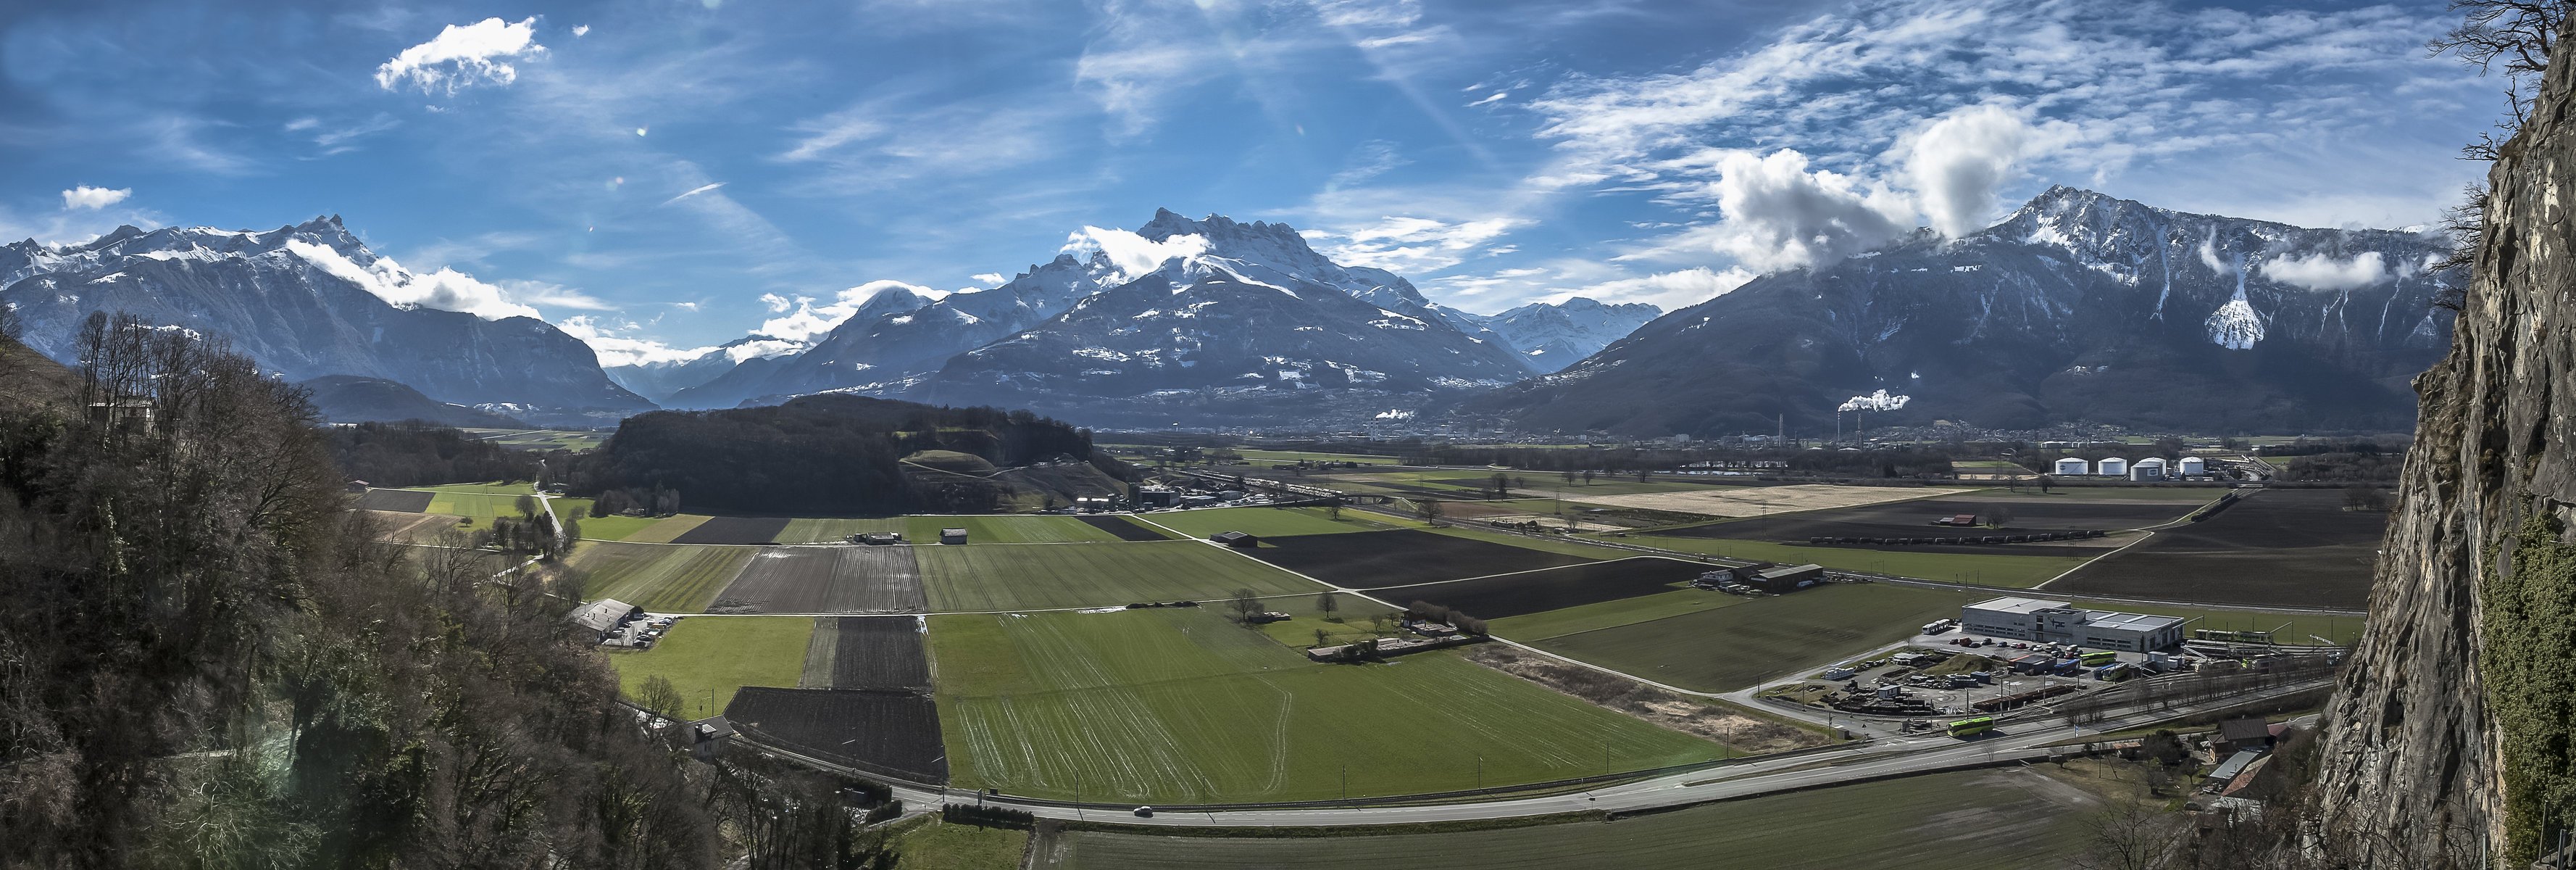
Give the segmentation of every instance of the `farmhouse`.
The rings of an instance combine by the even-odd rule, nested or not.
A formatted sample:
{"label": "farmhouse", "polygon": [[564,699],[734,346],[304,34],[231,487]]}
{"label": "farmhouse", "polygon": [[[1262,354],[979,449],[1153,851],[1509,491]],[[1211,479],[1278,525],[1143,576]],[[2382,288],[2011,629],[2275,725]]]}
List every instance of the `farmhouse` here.
{"label": "farmhouse", "polygon": [[1962,607],[1961,623],[1968,633],[2107,649],[2140,652],[2168,647],[2180,643],[2182,618],[2177,617],[2092,610],[2070,607],[2068,602],[2006,596]]}
{"label": "farmhouse", "polygon": [[964,528],[941,528],[940,533],[940,544],[968,544],[968,531]]}
{"label": "farmhouse", "polygon": [[1241,531],[1225,531],[1210,535],[1209,540],[1222,545],[1235,548],[1248,549],[1257,547],[1259,543],[1258,537]]}
{"label": "farmhouse", "polygon": [[580,606],[571,612],[568,618],[584,628],[596,633],[595,642],[603,642],[627,620],[642,613],[641,608],[612,599],[601,599]]}

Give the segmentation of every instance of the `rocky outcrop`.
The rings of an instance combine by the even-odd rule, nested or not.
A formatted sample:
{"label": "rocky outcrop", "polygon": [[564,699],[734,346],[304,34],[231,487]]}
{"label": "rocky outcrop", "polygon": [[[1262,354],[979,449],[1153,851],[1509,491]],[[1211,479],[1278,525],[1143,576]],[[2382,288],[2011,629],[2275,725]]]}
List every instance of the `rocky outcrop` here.
{"label": "rocky outcrop", "polygon": [[2373,594],[2371,623],[2327,712],[2315,797],[2318,828],[2310,849],[2346,852],[2347,866],[2435,866],[2435,851],[2500,857],[2495,866],[2522,866],[2554,832],[2576,821],[2576,633],[2576,549],[2568,545],[2571,514],[2576,514],[2576,456],[2568,441],[2576,403],[2576,263],[2568,245],[2576,223],[2576,75],[2563,37],[2531,119],[2504,148],[2490,175],[2491,192],[2451,352],[2416,381],[2422,412]]}

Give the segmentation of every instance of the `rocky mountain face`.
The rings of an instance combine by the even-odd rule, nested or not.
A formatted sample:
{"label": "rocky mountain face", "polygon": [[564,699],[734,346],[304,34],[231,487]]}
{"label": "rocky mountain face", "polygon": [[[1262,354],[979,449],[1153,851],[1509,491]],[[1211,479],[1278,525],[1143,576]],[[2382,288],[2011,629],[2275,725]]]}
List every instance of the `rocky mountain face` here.
{"label": "rocky mountain face", "polygon": [[1292,419],[1327,406],[1382,410],[1391,397],[1445,394],[1506,383],[1532,373],[1498,334],[1461,313],[1430,304],[1407,280],[1382,270],[1334,264],[1288,225],[1213,217],[1193,221],[1164,209],[1133,234],[1081,235],[1048,263],[1038,264],[998,287],[880,308],[875,300],[799,354],[746,362],[708,384],[674,394],[675,406],[703,407],[774,401],[793,394],[838,391],[956,403],[995,403],[1072,415],[1090,423],[1127,413],[1168,426],[1172,415],[1252,414],[1265,419]]}
{"label": "rocky mountain face", "polygon": [[1531,303],[1490,316],[1466,315],[1469,320],[1489,329],[1524,356],[1524,362],[1540,374],[1555,373],[1597,352],[1663,313],[1661,309],[1649,303],[1606,304],[1583,296],[1556,303]]}
{"label": "rocky mountain face", "polygon": [[1464,410],[1535,430],[1711,435],[1772,431],[1779,416],[1795,431],[1831,431],[1835,409],[1850,397],[1883,390],[1912,399],[1872,423],[1951,421],[1992,428],[2035,428],[2072,420],[2209,433],[2392,430],[2411,424],[2414,409],[2404,383],[2449,346],[2449,313],[2433,308],[2446,279],[2430,270],[2441,248],[2438,238],[2410,231],[2306,229],[2268,222],[2170,211],[2061,186],[2040,195],[1994,227],[1954,240],[1926,232],[1833,265],[1769,274],[1710,301],[1664,315],[1574,366],[1470,402]]}
{"label": "rocky mountain face", "polygon": [[2576,456],[2566,421],[2576,414],[2576,300],[2566,290],[2576,283],[2565,192],[2576,178],[2576,69],[2561,39],[2530,117],[2489,172],[2490,193],[2450,353],[2414,383],[2423,405],[2372,597],[2370,622],[2326,711],[2314,802],[2326,835],[2360,852],[2348,866],[2433,866],[2432,851],[2497,856],[2496,867],[2529,866],[2540,843],[2576,821],[2576,729],[2567,710],[2576,693],[2575,658],[2576,547],[2568,531],[2576,516]]}
{"label": "rocky mountain face", "polygon": [[653,406],[604,375],[590,347],[535,317],[489,320],[467,313],[391,303],[362,286],[361,281],[409,281],[416,277],[384,263],[332,217],[266,232],[171,227],[147,232],[127,226],[84,245],[48,246],[29,240],[0,247],[0,303],[14,307],[24,324],[26,344],[57,360],[73,360],[80,323],[92,312],[128,313],[156,324],[189,329],[223,340],[283,377],[299,381],[330,375],[353,375],[401,382],[447,404],[501,406],[514,416],[545,417],[560,425],[607,420]]}

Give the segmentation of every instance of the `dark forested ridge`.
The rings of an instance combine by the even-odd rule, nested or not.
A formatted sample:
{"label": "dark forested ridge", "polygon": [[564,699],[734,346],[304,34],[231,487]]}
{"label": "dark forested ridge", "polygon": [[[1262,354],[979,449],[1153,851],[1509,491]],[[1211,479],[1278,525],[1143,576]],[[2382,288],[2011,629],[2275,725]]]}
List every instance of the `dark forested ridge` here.
{"label": "dark forested ridge", "polygon": [[[350,504],[325,431],[300,389],[263,375],[250,360],[180,333],[96,317],[81,336],[83,370],[42,401],[0,403],[0,601],[0,786],[0,867],[708,867],[750,851],[753,866],[846,866],[870,845],[848,825],[829,789],[797,784],[794,776],[696,764],[616,703],[617,681],[564,617],[573,596],[556,596],[544,567],[497,576],[486,553],[388,545]],[[724,830],[760,835],[731,846]],[[0,338],[0,360],[20,349]]]}
{"label": "dark forested ridge", "polygon": [[993,509],[997,492],[968,473],[924,472],[901,461],[926,449],[968,454],[1006,468],[1062,456],[1088,460],[1091,454],[1090,432],[1027,412],[978,407],[954,408],[842,394],[799,397],[780,406],[693,412],[663,411],[628,418],[603,447],[581,460],[569,482],[575,493],[664,489],[679,491],[690,509],[762,513],[854,513],[929,510],[965,511]]}
{"label": "dark forested ridge", "polygon": [[354,478],[378,487],[397,487],[500,480],[534,480],[540,475],[539,455],[472,438],[459,430],[420,421],[395,423],[364,423],[331,427],[329,439],[330,451],[341,469]]}

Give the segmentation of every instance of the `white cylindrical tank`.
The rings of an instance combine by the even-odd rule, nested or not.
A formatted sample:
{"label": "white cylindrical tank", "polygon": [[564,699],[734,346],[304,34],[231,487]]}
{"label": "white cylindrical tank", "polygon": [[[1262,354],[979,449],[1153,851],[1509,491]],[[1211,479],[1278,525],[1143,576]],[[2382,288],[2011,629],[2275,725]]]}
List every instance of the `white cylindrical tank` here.
{"label": "white cylindrical tank", "polygon": [[2090,473],[2090,463],[2083,459],[2075,457],[2067,457],[2056,460],[2054,467],[2054,473],[2060,475],[2085,475]]}
{"label": "white cylindrical tank", "polygon": [[2130,478],[2134,481],[2153,481],[2166,479],[2166,462],[2162,458],[2150,457],[2138,461],[2132,465]]}
{"label": "white cylindrical tank", "polygon": [[2128,471],[2128,463],[2124,458],[2110,457],[2099,460],[2096,464],[2098,474],[2106,476],[2125,477]]}
{"label": "white cylindrical tank", "polygon": [[2206,474],[2206,464],[2204,459],[2196,456],[2188,456],[2180,459],[2178,463],[2178,473],[2184,476],[2198,476]]}

